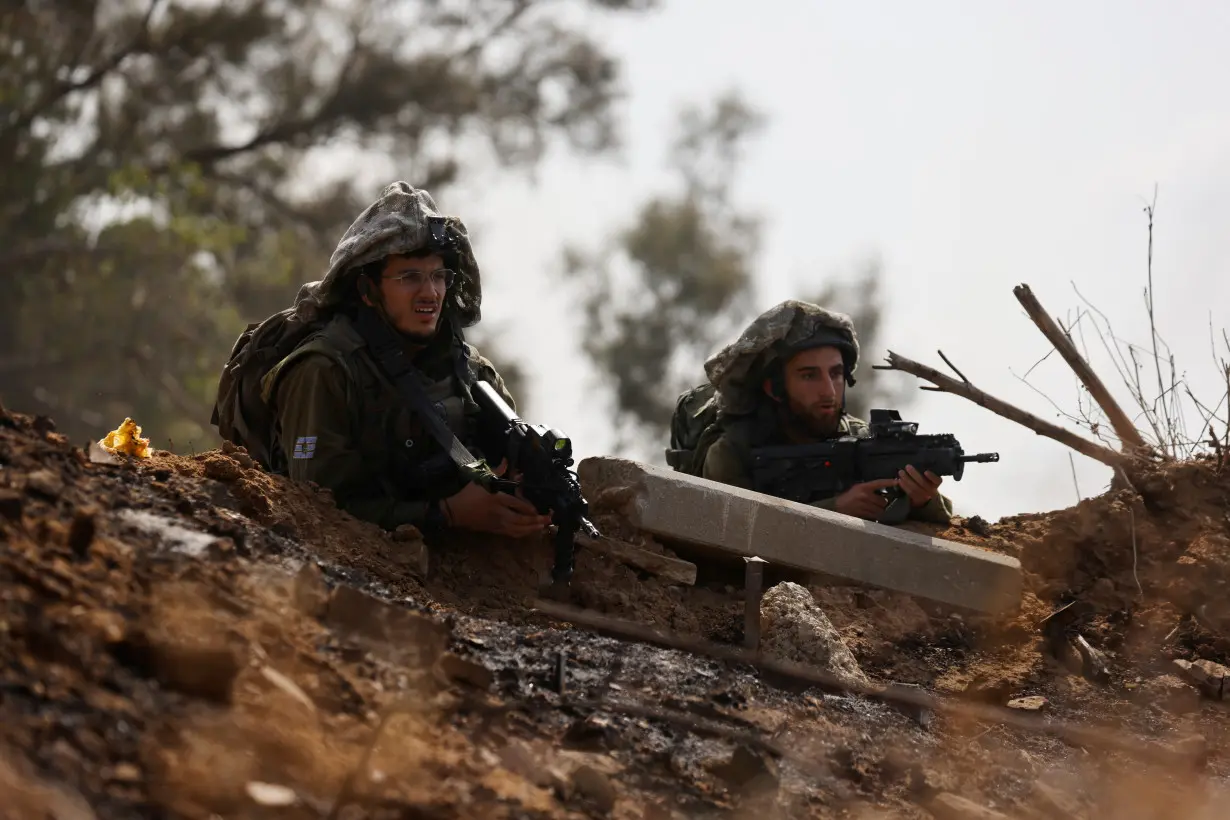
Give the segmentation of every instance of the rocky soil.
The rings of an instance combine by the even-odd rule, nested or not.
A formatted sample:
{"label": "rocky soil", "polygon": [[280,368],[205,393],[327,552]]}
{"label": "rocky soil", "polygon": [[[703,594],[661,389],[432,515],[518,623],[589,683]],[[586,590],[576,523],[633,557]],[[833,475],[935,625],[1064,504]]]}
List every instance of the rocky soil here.
{"label": "rocky soil", "polygon": [[[328,493],[266,475],[241,451],[121,458],[65,441],[50,421],[0,410],[0,815],[15,818],[498,818],[502,817],[1209,818],[1230,816],[1230,765],[1227,761],[1230,645],[1230,478],[1212,463],[1191,462],[1133,475],[1132,486],[1059,511],[988,522],[959,520],[941,536],[1019,557],[1028,575],[1022,611],[1002,621],[942,609],[883,590],[810,583],[818,632],[835,630],[850,652],[810,652],[791,608],[808,609],[803,590],[784,584],[773,592],[764,646],[778,650],[773,618],[794,630],[794,656],[837,658],[844,676],[1012,708],[1016,713],[1114,730],[1143,748],[1161,744],[1184,754],[1163,764],[985,720],[925,712],[773,679],[753,667],[596,635],[535,611],[536,589],[551,560],[548,544],[476,539],[427,544],[410,528],[391,535],[335,510]],[[716,580],[676,586],[591,551],[581,551],[573,584],[578,603],[593,611],[707,641],[738,644],[744,627],[741,586]],[[596,505],[599,527],[642,544],[646,540]]]}

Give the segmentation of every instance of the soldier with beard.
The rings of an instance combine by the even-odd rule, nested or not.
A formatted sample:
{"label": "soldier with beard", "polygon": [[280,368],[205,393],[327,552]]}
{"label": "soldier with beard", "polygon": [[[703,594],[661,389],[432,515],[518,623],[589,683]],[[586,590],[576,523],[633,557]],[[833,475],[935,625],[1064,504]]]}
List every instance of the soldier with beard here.
{"label": "soldier with beard", "polygon": [[[477,406],[469,391],[476,380],[488,381],[512,408],[516,406],[492,364],[463,339],[463,330],[480,319],[481,279],[464,224],[458,218],[441,215],[429,193],[397,181],[357,218],[340,240],[323,279],[303,286],[293,308],[283,318],[318,328],[271,367],[260,382],[260,396],[273,420],[268,453],[271,468],[299,481],[310,481],[332,490],[339,507],[390,530],[407,523],[429,532],[452,528],[522,537],[542,532],[550,521],[520,496],[490,492],[466,477],[447,446],[452,436],[478,455]],[[418,406],[407,401],[386,364],[390,357],[413,372],[423,398]],[[492,472],[503,475],[503,463]]]}
{"label": "soldier with beard", "polygon": [[[703,432],[689,471],[714,481],[751,489],[751,448],[768,445],[816,442],[843,436],[868,436],[868,424],[845,411],[846,388],[853,385],[860,347],[851,317],[807,303],[789,299],[765,312],[752,323],[737,340],[714,355],[705,365],[717,407],[717,421]],[[952,512],[950,502],[938,492],[942,477],[909,466],[895,478],[856,484],[835,497],[814,501],[811,505],[874,521],[884,510],[888,501],[879,491],[898,486],[911,500],[910,518],[948,523]]]}

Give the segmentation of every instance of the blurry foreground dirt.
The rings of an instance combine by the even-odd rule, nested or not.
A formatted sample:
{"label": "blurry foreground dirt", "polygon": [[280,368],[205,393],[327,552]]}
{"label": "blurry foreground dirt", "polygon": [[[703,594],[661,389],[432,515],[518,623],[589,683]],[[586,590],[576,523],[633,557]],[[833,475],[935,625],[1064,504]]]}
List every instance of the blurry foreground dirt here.
{"label": "blurry foreground dirt", "polygon": [[[1218,664],[1230,663],[1230,478],[1199,462],[1133,478],[1134,486],[1056,513],[957,523],[944,537],[1017,555],[1029,574],[1021,613],[1008,623],[937,609],[889,592],[813,584],[813,592],[869,677],[1124,732],[1139,741],[1190,751],[1191,764],[1164,767],[1031,733],[765,681],[751,668],[599,637],[532,611],[537,581],[549,563],[547,546],[478,541],[425,547],[414,531],[389,535],[335,511],[326,494],[268,477],[239,452],[96,461],[55,433],[52,422],[0,411],[0,816],[8,818],[240,818],[667,817],[1210,818],[1230,816],[1227,714]],[[674,586],[583,550],[573,585],[589,609],[712,641],[739,642],[743,603],[737,580]],[[1074,600],[1060,616],[1107,660],[1109,680],[1047,650],[1045,618]],[[694,720],[692,728],[654,717],[654,709]],[[621,525],[597,511],[607,532]]]}

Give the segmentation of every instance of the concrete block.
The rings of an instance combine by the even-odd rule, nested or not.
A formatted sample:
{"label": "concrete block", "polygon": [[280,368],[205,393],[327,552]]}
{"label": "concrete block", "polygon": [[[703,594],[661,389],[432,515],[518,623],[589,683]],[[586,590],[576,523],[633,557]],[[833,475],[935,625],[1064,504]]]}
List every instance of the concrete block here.
{"label": "concrete block", "polygon": [[613,487],[630,488],[623,511],[635,527],[650,533],[743,556],[759,556],[772,564],[827,574],[973,610],[994,613],[1014,612],[1019,609],[1023,580],[1020,564],[1015,558],[694,477],[665,468],[617,458],[593,457],[580,461],[577,473],[588,495]]}

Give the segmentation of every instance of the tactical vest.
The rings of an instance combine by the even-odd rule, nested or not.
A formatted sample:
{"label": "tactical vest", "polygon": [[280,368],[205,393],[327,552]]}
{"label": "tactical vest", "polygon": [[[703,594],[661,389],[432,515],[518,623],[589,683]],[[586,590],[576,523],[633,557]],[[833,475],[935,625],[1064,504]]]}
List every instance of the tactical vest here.
{"label": "tactical vest", "polygon": [[[752,448],[775,444],[785,443],[780,421],[773,407],[763,402],[754,413],[730,417],[720,417],[720,434],[733,444],[746,462],[750,464]],[[870,426],[864,421],[854,416],[843,413],[839,421],[837,429],[829,438],[837,438],[845,436],[864,437],[870,435]]]}
{"label": "tactical vest", "polygon": [[[280,373],[304,356],[314,353],[326,355],[343,369],[347,378],[351,428],[355,433],[358,450],[374,484],[380,484],[391,497],[427,499],[445,498],[460,490],[464,484],[455,465],[387,377],[380,371],[348,316],[338,315],[271,369],[262,386],[266,401],[275,402]],[[469,387],[480,376],[495,382],[495,373],[472,355],[472,349],[459,339],[451,339],[451,344],[424,351],[420,373],[427,396],[442,409],[450,430],[468,447],[477,449],[474,434],[479,407],[470,397]],[[285,473],[285,457],[275,429],[275,471]]]}

